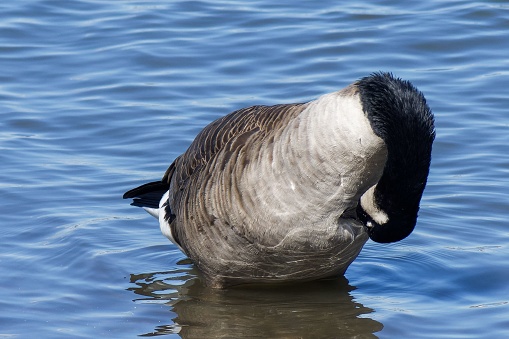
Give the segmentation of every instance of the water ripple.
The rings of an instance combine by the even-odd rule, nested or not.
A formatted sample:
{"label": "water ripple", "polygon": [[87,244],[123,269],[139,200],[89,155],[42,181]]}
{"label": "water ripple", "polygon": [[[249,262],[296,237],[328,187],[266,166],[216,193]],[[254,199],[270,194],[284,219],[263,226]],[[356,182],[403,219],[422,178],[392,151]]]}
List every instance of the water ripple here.
{"label": "water ripple", "polygon": [[[234,2],[229,0],[156,2],[150,1],[3,1],[0,5],[0,162],[1,232],[3,244],[0,254],[3,287],[0,336],[28,337],[36,333],[42,338],[151,336],[165,334],[183,337],[240,337],[247,332],[265,337],[507,337],[508,273],[507,191],[509,170],[507,98],[508,66],[506,41],[509,6],[500,1],[470,2],[433,0],[426,2],[272,2],[261,0]],[[156,221],[119,199],[124,191],[139,183],[159,178],[171,161],[183,151],[202,127],[221,115],[248,105],[305,101],[341,88],[358,78],[376,70],[387,70],[413,82],[423,91],[436,116],[437,135],[430,174],[415,232],[401,243],[386,245],[368,243],[343,280],[270,291],[211,291],[203,287],[190,262],[160,234]]]}

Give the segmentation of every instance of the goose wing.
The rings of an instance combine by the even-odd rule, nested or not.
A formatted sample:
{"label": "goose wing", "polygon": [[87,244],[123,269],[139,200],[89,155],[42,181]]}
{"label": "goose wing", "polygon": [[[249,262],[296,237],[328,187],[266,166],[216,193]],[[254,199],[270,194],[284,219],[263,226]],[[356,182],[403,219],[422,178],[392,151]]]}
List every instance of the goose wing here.
{"label": "goose wing", "polygon": [[[260,133],[262,138],[272,130],[280,128],[285,125],[306,107],[305,103],[268,106],[254,106],[238,110],[214,121],[205,127],[197,136],[185,153],[176,158],[167,169],[162,180],[147,183],[128,191],[123,195],[123,199],[134,198],[132,205],[157,210],[163,196],[170,188],[170,183],[174,179],[176,184],[172,192],[178,192],[191,176],[197,173],[222,150],[227,146],[232,151],[254,133]],[[167,215],[172,215],[172,211],[168,211]]]}
{"label": "goose wing", "polygon": [[185,182],[188,178],[200,170],[204,166],[222,150],[226,148],[233,150],[239,145],[244,143],[247,138],[254,133],[260,133],[262,138],[272,130],[280,128],[285,125],[305,108],[306,104],[292,104],[268,106],[254,106],[238,110],[214,121],[204,128],[197,136],[185,153],[175,159],[166,172],[162,179],[162,183],[169,185],[174,176],[177,184]]}

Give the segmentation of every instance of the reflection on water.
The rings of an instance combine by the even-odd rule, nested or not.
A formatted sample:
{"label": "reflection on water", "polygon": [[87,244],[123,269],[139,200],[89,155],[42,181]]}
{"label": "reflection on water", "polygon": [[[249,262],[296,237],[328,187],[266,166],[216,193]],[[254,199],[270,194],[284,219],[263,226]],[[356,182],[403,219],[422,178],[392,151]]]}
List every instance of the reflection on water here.
{"label": "reflection on water", "polygon": [[317,338],[348,337],[377,338],[374,334],[383,328],[382,324],[365,316],[373,311],[354,300],[350,293],[355,287],[351,286],[346,278],[335,280],[318,281],[298,285],[271,287],[239,287],[226,290],[215,290],[204,287],[195,270],[188,260],[182,260],[174,271],[137,274],[131,274],[131,283],[135,285],[129,289],[140,297],[134,300],[139,303],[164,303],[170,307],[167,324],[155,326],[153,332],[141,334],[141,336],[153,336],[178,333],[182,338],[222,338],[226,337],[237,338]]}
{"label": "reflection on water", "polygon": [[[509,113],[509,42],[509,2],[505,0],[469,1],[234,1],[56,0],[4,1],[0,2],[0,198],[0,275],[0,338],[127,338],[165,334],[165,338],[192,337],[292,337],[316,338],[371,337],[424,339],[433,338],[509,338]],[[160,178],[170,161],[184,151],[204,125],[228,112],[251,105],[306,101],[339,89],[358,78],[380,69],[412,81],[425,95],[436,116],[437,137],[433,149],[432,165],[415,233],[399,244],[367,244],[346,273],[348,279],[275,289],[214,291],[204,289],[189,263],[174,264],[184,257],[160,232],[155,220],[120,197],[132,185]]]}

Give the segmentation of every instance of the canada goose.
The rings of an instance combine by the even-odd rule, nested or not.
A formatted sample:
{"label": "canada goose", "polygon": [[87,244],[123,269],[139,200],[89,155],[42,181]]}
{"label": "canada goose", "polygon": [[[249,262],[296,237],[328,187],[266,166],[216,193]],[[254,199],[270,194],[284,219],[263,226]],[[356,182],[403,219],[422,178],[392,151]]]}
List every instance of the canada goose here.
{"label": "canada goose", "polygon": [[435,132],[433,115],[423,95],[410,82],[395,78],[391,73],[373,73],[339,91],[324,95],[307,103],[249,107],[235,111],[211,123],[200,132],[185,153],[175,159],[160,181],[151,182],[126,192],[123,198],[134,198],[132,205],[142,207],[159,220],[161,232],[180,248],[204,274],[208,285],[218,288],[247,283],[306,281],[342,275],[357,256],[368,238],[381,243],[396,242],[408,236],[415,227],[421,197],[427,181]]}

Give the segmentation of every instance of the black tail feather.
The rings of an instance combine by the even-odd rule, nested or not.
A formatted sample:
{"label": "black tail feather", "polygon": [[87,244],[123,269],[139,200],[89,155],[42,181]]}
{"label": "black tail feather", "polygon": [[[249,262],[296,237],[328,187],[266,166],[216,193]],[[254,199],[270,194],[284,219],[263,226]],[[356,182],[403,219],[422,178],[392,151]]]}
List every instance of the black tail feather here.
{"label": "black tail feather", "polygon": [[166,192],[170,186],[168,184],[161,181],[148,183],[127,191],[123,196],[124,199],[133,198],[132,206],[143,207],[155,208],[159,208],[159,203],[162,197]]}

